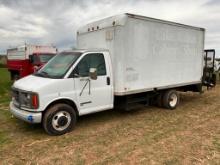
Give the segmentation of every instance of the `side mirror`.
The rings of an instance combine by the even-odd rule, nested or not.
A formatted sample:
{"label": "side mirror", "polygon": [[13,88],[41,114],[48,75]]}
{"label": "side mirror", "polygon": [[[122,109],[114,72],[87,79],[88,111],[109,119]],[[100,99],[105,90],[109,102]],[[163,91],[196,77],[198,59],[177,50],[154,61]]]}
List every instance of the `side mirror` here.
{"label": "side mirror", "polygon": [[90,68],[89,71],[89,76],[92,80],[96,80],[97,78],[97,69],[95,68]]}
{"label": "side mirror", "polygon": [[29,55],[29,62],[32,64],[34,62],[33,55]]}

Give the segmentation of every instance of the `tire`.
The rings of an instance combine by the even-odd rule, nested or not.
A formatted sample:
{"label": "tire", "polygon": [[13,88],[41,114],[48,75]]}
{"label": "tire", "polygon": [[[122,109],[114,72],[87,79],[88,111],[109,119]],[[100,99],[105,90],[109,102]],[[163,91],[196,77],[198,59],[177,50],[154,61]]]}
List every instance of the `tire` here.
{"label": "tire", "polygon": [[56,104],[48,109],[45,113],[43,117],[43,127],[47,134],[55,136],[56,135],[61,135],[71,131],[75,126],[76,124],[76,118],[77,118],[75,110],[70,106],[66,104]]}
{"label": "tire", "polygon": [[15,81],[19,79],[20,77],[18,73],[14,72],[10,72],[12,82],[13,81]]}
{"label": "tire", "polygon": [[169,90],[165,92],[163,96],[163,106],[168,109],[172,110],[176,108],[178,106],[179,102],[179,95],[176,90]]}
{"label": "tire", "polygon": [[13,80],[14,81],[16,81],[20,78],[19,75],[15,74],[17,75],[14,75]]}

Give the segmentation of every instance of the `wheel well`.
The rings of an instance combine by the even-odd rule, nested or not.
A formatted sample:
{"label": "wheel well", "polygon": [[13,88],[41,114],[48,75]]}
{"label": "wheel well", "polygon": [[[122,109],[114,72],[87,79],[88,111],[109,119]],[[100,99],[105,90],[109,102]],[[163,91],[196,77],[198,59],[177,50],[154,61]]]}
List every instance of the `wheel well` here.
{"label": "wheel well", "polygon": [[58,99],[60,100],[56,100],[51,103],[47,106],[45,112],[44,110],[44,114],[47,110],[48,109],[52,106],[59,103],[64,103],[70,105],[75,111],[78,117],[79,115],[79,113],[76,105],[72,100],[66,99]]}

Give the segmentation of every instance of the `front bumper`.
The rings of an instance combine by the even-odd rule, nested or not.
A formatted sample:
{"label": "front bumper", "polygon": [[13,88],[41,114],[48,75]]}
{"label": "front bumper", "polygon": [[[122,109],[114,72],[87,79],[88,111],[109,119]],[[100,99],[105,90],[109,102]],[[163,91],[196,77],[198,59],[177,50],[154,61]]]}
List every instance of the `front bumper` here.
{"label": "front bumper", "polygon": [[10,103],[10,111],[12,114],[14,116],[19,119],[29,123],[41,123],[42,119],[42,112],[31,112],[19,109],[16,107],[14,105],[11,101]]}

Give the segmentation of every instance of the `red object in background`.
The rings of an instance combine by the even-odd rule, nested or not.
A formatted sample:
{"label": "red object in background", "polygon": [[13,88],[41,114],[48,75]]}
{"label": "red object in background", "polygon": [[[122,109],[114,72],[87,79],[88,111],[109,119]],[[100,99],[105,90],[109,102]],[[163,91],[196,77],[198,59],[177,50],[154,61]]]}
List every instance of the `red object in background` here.
{"label": "red object in background", "polygon": [[26,76],[34,72],[33,68],[32,70],[32,66],[29,61],[30,60],[7,60],[7,67],[9,71],[11,74],[11,79],[18,79],[18,78]]}
{"label": "red object in background", "polygon": [[7,52],[7,67],[11,75],[11,79],[14,80],[24,77],[33,73],[40,69],[43,65],[47,63],[57,52],[57,50],[55,47],[51,46],[47,46],[29,45],[26,45],[18,47],[12,49],[8,49]]}

